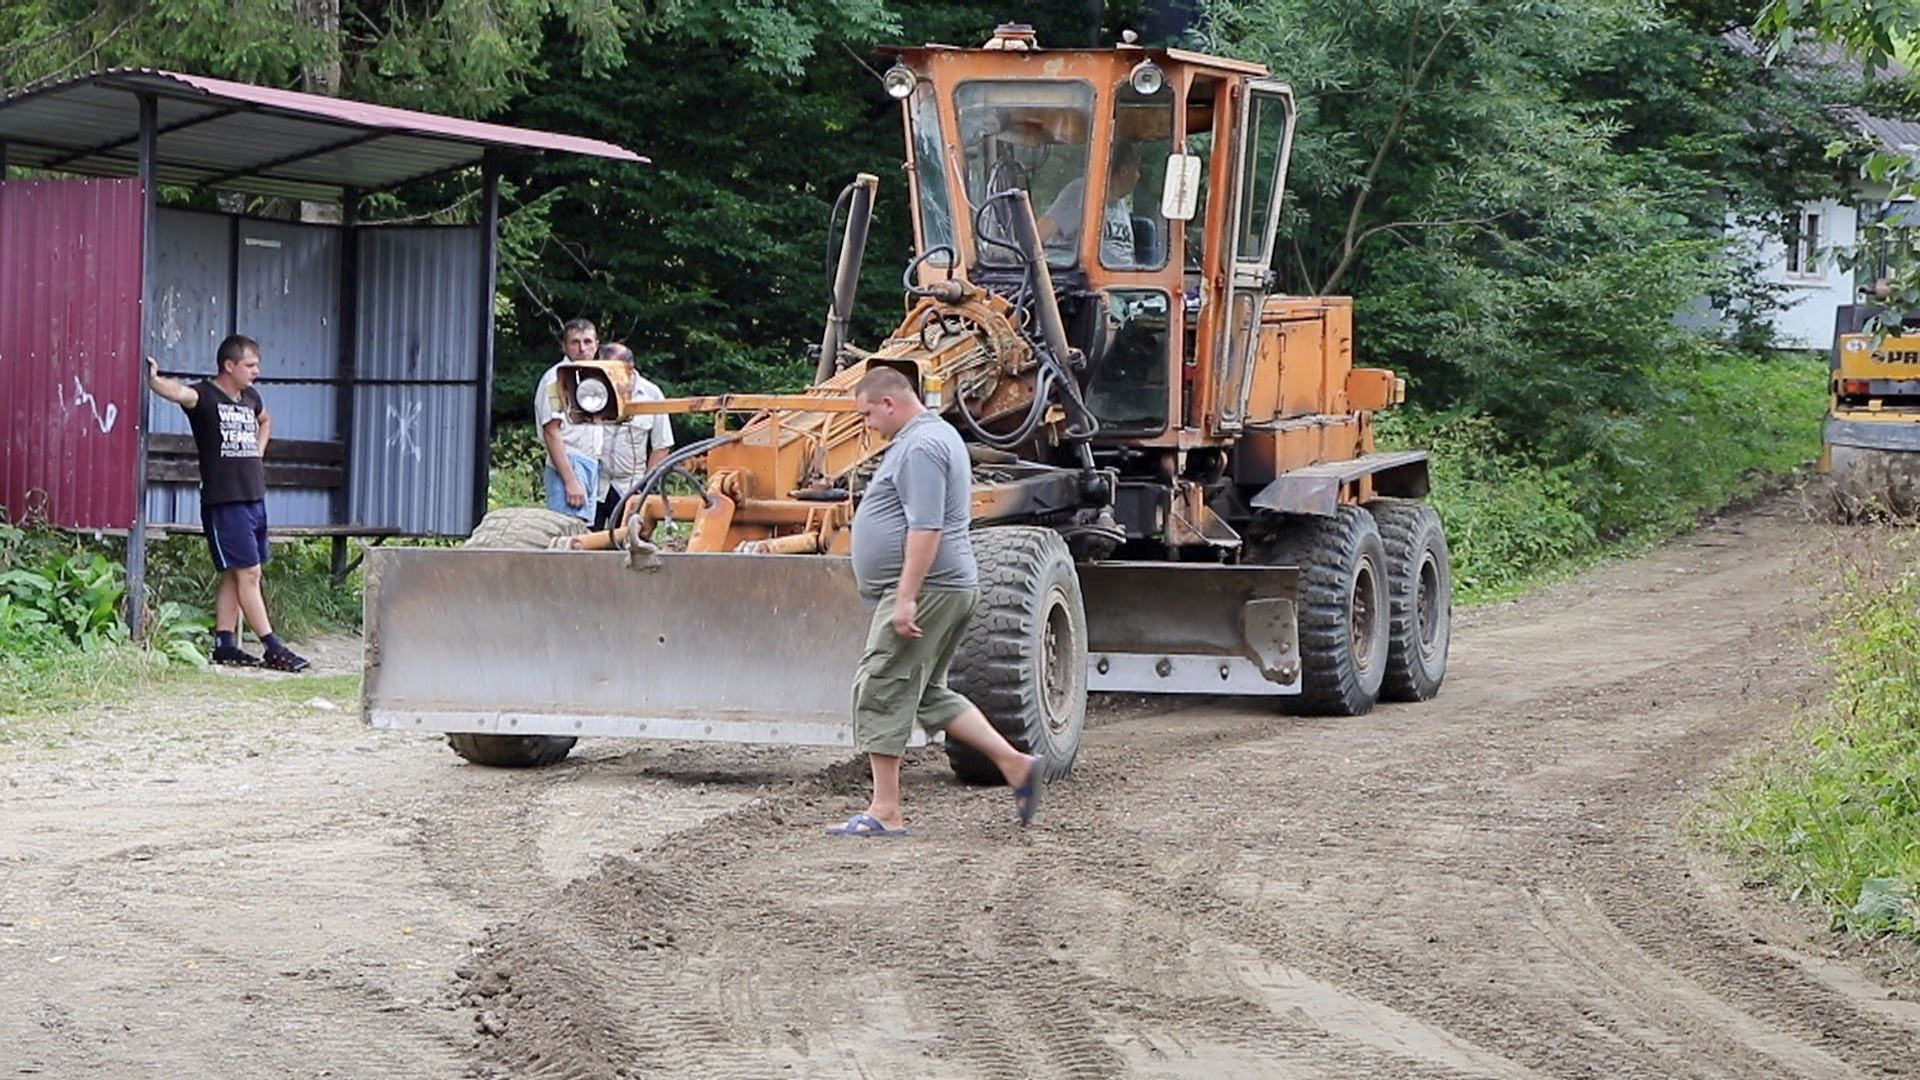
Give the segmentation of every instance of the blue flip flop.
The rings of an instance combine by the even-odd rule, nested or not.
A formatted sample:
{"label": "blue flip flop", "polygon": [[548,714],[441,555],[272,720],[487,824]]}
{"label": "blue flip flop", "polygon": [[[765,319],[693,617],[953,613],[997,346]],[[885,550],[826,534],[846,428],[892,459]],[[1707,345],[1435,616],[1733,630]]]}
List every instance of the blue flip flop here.
{"label": "blue flip flop", "polygon": [[841,825],[826,827],[827,834],[868,838],[883,838],[905,837],[910,835],[910,831],[904,827],[896,829],[888,829],[877,818],[865,813],[856,813]]}
{"label": "blue flip flop", "polygon": [[1037,809],[1042,773],[1041,760],[1036,756],[1028,756],[1031,767],[1027,779],[1020,785],[1013,789],[1017,815],[1022,826],[1029,825]]}

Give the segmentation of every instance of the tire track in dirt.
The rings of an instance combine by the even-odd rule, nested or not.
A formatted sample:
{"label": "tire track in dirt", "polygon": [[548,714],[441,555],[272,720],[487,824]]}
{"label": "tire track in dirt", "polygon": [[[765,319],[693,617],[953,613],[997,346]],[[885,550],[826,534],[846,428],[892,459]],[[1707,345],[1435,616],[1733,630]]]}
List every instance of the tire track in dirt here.
{"label": "tire track in dirt", "polygon": [[[1920,1018],[1868,1002],[1756,937],[1735,892],[1701,886],[1680,826],[1702,790],[1734,754],[1784,723],[1815,684],[1796,606],[1812,587],[1791,574],[1809,531],[1777,502],[1516,604],[1462,614],[1451,681],[1439,700],[1354,720],[1287,720],[1258,702],[1106,701],[1071,782],[1052,789],[1035,830],[1012,827],[1005,794],[941,784],[945,764],[924,756],[908,767],[914,838],[854,843],[819,836],[817,826],[860,804],[859,769],[845,765],[766,793],[576,881],[539,913],[493,932],[466,987],[511,986],[484,999],[506,1028],[483,1044],[478,1068],[516,1075],[1028,1077],[1165,1076],[1906,1076],[1920,1057]],[[712,786],[727,786],[734,751],[690,751]]]}

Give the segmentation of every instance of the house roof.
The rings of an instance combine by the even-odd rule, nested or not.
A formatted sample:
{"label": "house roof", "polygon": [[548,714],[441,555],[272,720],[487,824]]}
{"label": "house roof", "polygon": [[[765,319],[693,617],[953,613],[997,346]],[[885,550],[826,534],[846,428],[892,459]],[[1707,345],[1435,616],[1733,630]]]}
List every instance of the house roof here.
{"label": "house roof", "polygon": [[[1904,79],[1910,76],[1909,69],[1890,58],[1879,73],[1869,73],[1860,61],[1839,44],[1802,38],[1780,58],[1785,64],[1806,71],[1831,73],[1864,81],[1872,81],[1879,78]],[[1834,109],[1834,114],[1859,134],[1877,140],[1886,151],[1910,154],[1920,150],[1920,122],[1879,116],[1855,105]],[[1767,48],[1744,27],[1724,33],[1723,40],[1732,48],[1743,55],[1758,59],[1766,57]]]}
{"label": "house roof", "polygon": [[1858,108],[1849,107],[1838,110],[1838,114],[1860,134],[1876,140],[1889,152],[1912,155],[1920,152],[1920,122],[1894,119],[1878,116]]}
{"label": "house roof", "polygon": [[609,142],[153,69],[111,69],[59,82],[29,86],[0,98],[0,136],[10,164],[93,176],[124,177],[138,174],[139,98],[152,94],[157,104],[156,175],[165,183],[316,200],[336,200],[347,187],[371,192],[480,162],[488,149],[579,154],[642,163],[648,159]]}

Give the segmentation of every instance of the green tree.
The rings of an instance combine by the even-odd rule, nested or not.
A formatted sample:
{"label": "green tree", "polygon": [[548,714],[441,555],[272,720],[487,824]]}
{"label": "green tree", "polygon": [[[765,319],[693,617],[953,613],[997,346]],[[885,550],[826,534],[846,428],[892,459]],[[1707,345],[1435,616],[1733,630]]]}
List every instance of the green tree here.
{"label": "green tree", "polygon": [[618,72],[633,46],[682,41],[732,49],[738,62],[757,72],[799,75],[823,26],[845,26],[857,34],[891,26],[883,0],[799,0],[783,4],[753,0],[185,0],[12,0],[0,5],[0,39],[15,43],[0,50],[0,86],[13,86],[105,66],[148,65],[310,90],[459,115],[487,115],[508,108],[535,81],[557,71],[591,78]]}
{"label": "green tree", "polygon": [[[1425,404],[1490,414],[1508,435],[1558,462],[1610,454],[1616,429],[1650,404],[1649,367],[1692,344],[1672,316],[1691,297],[1751,293],[1739,255],[1725,239],[1728,214],[1762,216],[1819,173],[1823,98],[1804,85],[1763,82],[1717,35],[1724,13],[1710,3],[1671,11],[1655,0],[1602,0],[1580,5],[1517,4],[1504,0],[1240,0],[1209,4],[1203,38],[1216,51],[1263,60],[1293,84],[1302,102],[1284,240],[1275,268],[1289,288],[1307,292],[1352,291],[1365,355],[1410,374]],[[1806,131],[1780,134],[1781,116],[1807,125]]]}
{"label": "green tree", "polygon": [[[554,63],[511,116],[532,126],[596,133],[651,157],[644,168],[559,158],[528,164],[514,175],[525,191],[563,191],[551,208],[552,237],[518,273],[511,316],[502,327],[497,407],[504,415],[525,415],[538,374],[556,358],[555,333],[562,320],[580,315],[595,320],[604,339],[621,339],[633,348],[641,368],[675,393],[799,387],[812,375],[806,347],[818,341],[828,301],[831,248],[826,226],[837,195],[859,172],[881,178],[856,318],[855,341],[870,344],[899,321],[901,271],[911,255],[899,105],[885,96],[876,77],[887,61],[871,50],[886,41],[977,43],[987,39],[1000,17],[990,6],[920,2],[890,4],[886,19],[818,18],[805,23],[806,39],[792,44],[813,57],[801,70],[739,63],[742,46],[695,34],[632,42],[622,75],[608,79],[566,77]],[[1055,0],[1025,9],[1044,42],[1086,42],[1095,23],[1084,0]]]}

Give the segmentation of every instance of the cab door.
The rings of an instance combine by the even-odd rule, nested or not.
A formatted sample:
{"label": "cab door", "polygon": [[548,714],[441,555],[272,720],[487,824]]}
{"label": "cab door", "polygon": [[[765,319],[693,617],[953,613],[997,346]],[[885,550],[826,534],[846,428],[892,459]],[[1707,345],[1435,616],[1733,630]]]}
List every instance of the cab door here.
{"label": "cab door", "polygon": [[1295,121],[1295,106],[1289,85],[1276,80],[1256,79],[1249,82],[1245,107],[1240,110],[1234,141],[1233,199],[1225,242],[1230,281],[1225,318],[1218,321],[1214,346],[1213,420],[1216,435],[1241,431],[1252,377],[1262,308],[1274,280],[1271,263]]}

